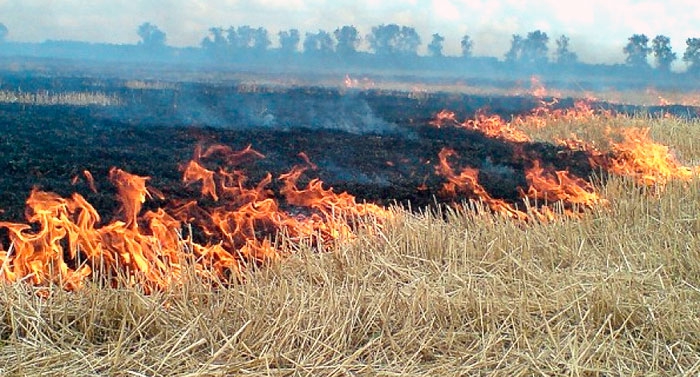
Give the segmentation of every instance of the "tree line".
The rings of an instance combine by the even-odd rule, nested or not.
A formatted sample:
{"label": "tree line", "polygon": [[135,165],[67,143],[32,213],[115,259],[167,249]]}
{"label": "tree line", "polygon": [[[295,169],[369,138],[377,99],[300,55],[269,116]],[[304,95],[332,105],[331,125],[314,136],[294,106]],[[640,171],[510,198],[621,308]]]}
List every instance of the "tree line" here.
{"label": "tree line", "polygon": [[[356,54],[363,39],[356,27],[349,25],[336,28],[332,33],[321,29],[316,32],[306,32],[303,41],[299,29],[284,30],[277,33],[280,51],[288,54],[301,53],[320,56],[335,54],[346,57]],[[510,44],[510,48],[503,57],[506,63],[521,65],[538,65],[552,63],[563,65],[579,64],[578,55],[570,49],[570,38],[561,34],[555,41],[556,48],[550,60],[549,37],[546,32],[535,30],[523,36],[519,34],[513,35]],[[209,29],[209,35],[202,40],[201,48],[218,54],[266,51],[272,43],[268,31],[261,27],[255,28],[245,25],[226,29],[219,27]],[[628,40],[622,51],[625,56],[625,64],[632,68],[646,70],[653,68],[648,59],[651,54],[655,63],[655,68],[662,72],[670,72],[671,64],[679,58],[671,47],[670,38],[659,34],[651,40],[644,34],[633,34]],[[422,40],[414,27],[391,24],[382,24],[371,28],[371,32],[364,37],[371,52],[380,56],[417,56]],[[700,73],[700,38],[688,38],[682,60],[688,67],[688,71]],[[426,46],[429,57],[443,57],[445,37],[435,32]],[[466,58],[473,57],[474,41],[466,33],[460,40],[460,56]]]}
{"label": "tree line", "polygon": [[[306,56],[351,58],[361,53],[359,49],[362,42],[366,42],[369,52],[379,57],[397,57],[406,58],[418,56],[418,50],[422,43],[421,37],[414,27],[391,23],[373,26],[367,35],[362,36],[355,26],[349,25],[338,27],[332,32],[320,29],[314,32],[301,33],[298,29],[281,30],[276,34],[278,47],[272,49],[271,35],[267,29],[248,25],[210,28],[198,47],[213,57],[225,59],[235,56],[255,56],[274,50],[283,55],[302,54]],[[570,47],[570,38],[561,34],[555,41],[555,49],[550,58],[549,37],[546,32],[535,30],[524,35],[516,34],[512,35],[509,49],[503,57],[504,63],[524,67],[534,67],[549,64],[568,66],[580,64],[578,56]],[[672,50],[670,38],[659,34],[651,40],[644,34],[631,35],[622,51],[625,57],[625,64],[632,69],[650,71],[654,69],[664,73],[670,72],[671,64],[678,60],[678,54]],[[139,45],[150,51],[157,52],[166,48],[166,33],[153,23],[145,22],[138,27]],[[700,74],[700,37],[686,39],[686,49],[680,59],[687,65],[687,72]],[[444,57],[444,36],[435,32],[426,46],[427,56],[435,58]],[[460,58],[473,58],[474,41],[466,34],[460,38]],[[4,42],[9,32],[6,26],[0,22],[0,42]],[[653,67],[648,61],[653,56]]]}

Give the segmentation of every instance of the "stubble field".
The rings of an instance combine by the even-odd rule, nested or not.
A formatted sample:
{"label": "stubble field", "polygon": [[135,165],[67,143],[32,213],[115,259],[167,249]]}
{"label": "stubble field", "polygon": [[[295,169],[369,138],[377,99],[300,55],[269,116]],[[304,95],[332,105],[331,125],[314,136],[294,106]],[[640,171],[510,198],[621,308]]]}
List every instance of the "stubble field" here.
{"label": "stubble field", "polygon": [[[601,151],[612,151],[617,129],[648,127],[651,139],[667,146],[682,165],[700,165],[700,125],[696,119],[618,115],[603,112],[580,116],[562,117],[543,114],[510,124],[531,137],[524,147],[527,156],[536,155],[582,176],[600,197],[594,206],[562,206],[575,214],[539,211],[536,203],[528,220],[516,219],[484,200],[467,195],[448,201],[441,189],[446,177],[424,161],[446,143],[461,152],[472,150],[477,157],[504,148],[469,133],[468,142],[453,140],[468,134],[456,133],[445,139],[419,129],[417,139],[393,139],[389,132],[373,143],[384,148],[379,162],[366,162],[350,175],[339,168],[323,177],[360,198],[378,202],[391,216],[358,218],[351,236],[337,242],[321,235],[305,239],[282,232],[272,238],[281,258],[257,258],[224,283],[186,263],[168,286],[135,284],[142,275],[125,273],[114,285],[93,274],[77,289],[63,289],[60,278],[36,284],[33,275],[0,285],[0,374],[9,376],[62,375],[80,376],[309,375],[358,376],[556,375],[567,376],[698,375],[700,369],[700,181],[694,173],[683,179],[668,178],[658,182],[603,172],[587,164],[564,164],[566,152],[571,156],[585,148],[564,147],[556,141],[576,136]],[[167,194],[177,195],[170,185],[179,180],[175,162],[131,161],[129,151],[138,156],[144,148],[119,144],[117,149],[104,152],[105,164],[122,161],[142,175],[157,175],[152,182]],[[92,159],[40,159],[34,173],[46,189],[69,190],[57,183],[62,176],[80,175],[82,169],[107,170]],[[500,187],[521,178],[484,181],[496,196],[527,212],[513,193]],[[395,140],[403,140],[426,159],[414,158],[422,174],[389,169],[403,158],[415,157]],[[117,208],[100,194],[114,194],[105,183],[97,193],[90,193],[85,182],[74,186],[106,212]],[[179,145],[177,162],[188,159],[192,136],[175,130],[177,136],[156,145]],[[7,204],[29,194],[16,192],[2,194],[8,220],[19,221],[19,210]],[[262,163],[265,170],[288,169],[297,151],[278,153],[288,164]],[[507,155],[489,159],[490,164],[527,168],[521,159],[510,163]],[[10,263],[14,246],[4,243],[3,274]],[[230,139],[240,149],[248,143],[234,137],[218,136],[217,142]],[[62,173],[50,178],[52,169],[40,169],[50,162]],[[311,149],[325,138],[312,134]],[[386,182],[401,182],[400,190],[387,188]],[[318,162],[322,151],[311,152],[311,163]],[[367,174],[378,166],[385,170],[376,177]],[[391,194],[405,193],[393,206]],[[295,147],[302,143],[287,132]],[[214,130],[199,129],[198,137]],[[163,165],[176,171],[165,175]],[[485,162],[471,164],[485,170]],[[423,200],[419,209],[411,199]],[[319,168],[339,165],[322,162]],[[423,183],[423,190],[408,192]]]}

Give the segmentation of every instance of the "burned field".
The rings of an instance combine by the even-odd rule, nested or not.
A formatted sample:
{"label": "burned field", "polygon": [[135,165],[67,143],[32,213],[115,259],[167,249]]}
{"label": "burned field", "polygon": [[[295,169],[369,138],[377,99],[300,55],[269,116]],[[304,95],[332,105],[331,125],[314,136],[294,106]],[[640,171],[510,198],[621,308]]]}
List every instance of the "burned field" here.
{"label": "burned field", "polygon": [[[697,146],[699,122],[671,115],[648,117],[620,115],[629,109],[591,102],[527,97],[492,97],[318,88],[289,88],[148,82],[112,83],[54,79],[0,88],[0,123],[0,209],[0,366],[7,375],[379,375],[594,375],[687,374],[700,370],[698,296],[700,269],[700,166]],[[696,109],[665,107],[662,111],[692,114]]]}
{"label": "burned field", "polygon": [[[302,152],[319,168],[311,173],[339,191],[347,191],[361,199],[385,204],[409,201],[418,206],[429,204],[444,180],[434,173],[441,148],[459,150],[462,165],[479,169],[484,186],[497,197],[510,200],[517,199],[517,186],[525,186],[524,171],[528,159],[543,159],[558,170],[568,170],[586,180],[593,171],[586,157],[552,144],[531,142],[519,143],[529,158],[516,158],[512,142],[489,137],[475,130],[448,128],[437,129],[430,124],[441,110],[450,109],[463,119],[472,118],[480,110],[506,119],[524,114],[539,106],[541,99],[530,97],[490,97],[449,94],[416,94],[399,92],[361,91],[321,88],[260,88],[240,85],[170,84],[155,88],[131,88],[124,82],[75,79],[16,80],[4,83],[31,92],[81,92],[99,90],[119,104],[107,106],[0,104],[1,144],[0,206],[5,220],[22,221],[25,195],[34,187],[68,196],[75,191],[82,193],[101,210],[112,213],[114,189],[107,179],[109,169],[114,166],[136,174],[152,177],[148,184],[175,196],[182,195],[180,167],[192,157],[196,146],[226,145],[235,150],[250,146],[265,156],[244,167],[254,182],[269,172],[275,177],[304,161],[297,155]],[[84,169],[91,172],[100,190],[91,192],[82,178]],[[573,106],[573,100],[561,100],[557,107]],[[608,104],[594,104],[602,109]]]}
{"label": "burned field", "polygon": [[[15,281],[29,275],[40,286],[56,279],[52,265],[62,266],[59,279],[66,288],[77,289],[96,266],[106,263],[114,274],[145,272],[147,289],[163,287],[177,281],[184,262],[178,256],[186,245],[199,258],[209,258],[198,273],[226,278],[248,262],[263,263],[280,255],[273,241],[281,231],[294,242],[314,244],[323,249],[351,237],[357,229],[356,217],[381,223],[391,217],[390,204],[415,209],[472,202],[517,221],[549,221],[559,216],[575,216],[606,201],[594,190],[593,177],[604,180],[609,173],[627,175],[650,185],[675,177],[691,179],[694,169],[681,166],[638,131],[610,151],[601,151],[579,139],[554,143],[533,141],[516,124],[545,115],[575,119],[608,109],[609,105],[529,97],[493,97],[319,88],[288,88],[235,85],[122,83],[72,80],[43,82],[47,98],[82,98],[50,96],[60,87],[67,93],[89,92],[91,85],[115,103],[109,106],[79,106],[75,104],[36,105],[24,103],[2,104],[0,118],[3,125],[0,188],[2,258],[5,277]],[[660,149],[660,160],[645,161],[644,150]],[[33,253],[36,249],[61,251],[44,255]],[[190,226],[191,235],[180,235],[184,225]]]}
{"label": "burned field", "polygon": [[[517,199],[516,186],[525,186],[524,169],[525,161],[516,157],[513,144],[506,141],[490,138],[476,131],[460,129],[437,129],[429,124],[429,118],[398,126],[390,133],[354,133],[338,130],[294,127],[284,130],[266,127],[216,128],[198,125],[148,124],[142,125],[97,118],[84,109],[45,107],[19,109],[6,107],[0,115],[4,127],[0,202],[8,219],[21,220],[27,193],[34,187],[67,195],[77,190],[109,213],[114,191],[107,179],[109,168],[118,167],[136,174],[150,176],[149,184],[170,195],[182,195],[181,166],[191,158],[197,146],[226,145],[236,150],[250,146],[264,156],[247,163],[245,169],[254,183],[270,172],[275,176],[286,172],[293,166],[305,162],[299,155],[302,151],[318,168],[308,175],[317,177],[338,191],[346,191],[361,199],[385,204],[410,201],[419,206],[429,204],[444,180],[434,173],[439,151],[445,147],[460,151],[461,164],[481,169],[485,186],[499,198]],[[572,169],[578,176],[587,177],[592,171],[585,156],[562,152],[565,148],[544,143],[523,143],[526,154],[551,162],[558,170]],[[83,170],[89,170],[96,180],[98,192],[91,192],[83,178]],[[76,184],[74,177],[82,178]]]}

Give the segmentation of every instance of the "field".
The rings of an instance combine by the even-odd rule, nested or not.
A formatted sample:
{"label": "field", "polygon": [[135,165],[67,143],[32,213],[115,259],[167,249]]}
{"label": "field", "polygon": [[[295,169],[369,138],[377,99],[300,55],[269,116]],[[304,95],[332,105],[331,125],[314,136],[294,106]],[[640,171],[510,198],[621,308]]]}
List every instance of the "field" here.
{"label": "field", "polygon": [[[1,105],[2,147],[0,262],[0,375],[51,375],[180,376],[197,375],[335,375],[340,376],[559,375],[697,375],[700,371],[700,172],[700,122],[694,118],[620,114],[606,104],[576,105],[569,99],[535,111],[542,98],[293,88],[276,90],[207,86],[174,90],[167,86],[103,85],[97,98],[115,100],[119,105],[89,106],[13,103]],[[193,200],[210,215],[224,199],[227,210],[263,203],[278,202],[274,217],[254,218],[255,230],[230,235],[184,220],[175,239],[161,235],[141,214],[162,208],[175,214],[184,200]],[[72,238],[65,236],[89,209],[78,201],[48,197],[57,207],[35,207],[26,214],[36,220],[22,229],[24,204],[33,186],[66,198],[78,191],[102,216],[90,230],[104,246],[121,234],[133,234],[143,253],[159,252],[149,271],[116,249],[113,264],[106,254],[92,260],[86,234],[77,235],[77,257],[71,257]],[[111,167],[149,178],[148,200],[131,208],[123,190]],[[224,176],[208,194],[204,177],[183,182],[190,159]],[[535,159],[553,172],[543,178],[559,177],[548,190],[531,182]],[[202,264],[217,242],[238,252],[222,270],[222,259]],[[334,199],[333,206],[304,205],[303,192]],[[502,117],[461,123],[482,107]],[[644,151],[659,152],[651,162],[622,167]],[[272,172],[269,192],[255,185]],[[297,182],[279,178],[305,168]],[[312,191],[315,176],[325,182],[325,189]],[[239,201],[265,192],[265,200]],[[227,186],[237,193],[230,199],[222,192]],[[172,243],[180,254],[163,254]],[[200,219],[197,211],[186,214],[185,220]],[[644,133],[625,130],[649,128],[648,139]]]}

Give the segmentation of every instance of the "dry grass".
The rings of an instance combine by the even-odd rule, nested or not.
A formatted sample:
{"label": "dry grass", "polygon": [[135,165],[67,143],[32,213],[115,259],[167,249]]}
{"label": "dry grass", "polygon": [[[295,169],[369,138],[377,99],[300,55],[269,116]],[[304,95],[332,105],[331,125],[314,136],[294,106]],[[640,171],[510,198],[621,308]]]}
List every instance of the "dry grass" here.
{"label": "dry grass", "polygon": [[[145,295],[135,290],[103,289],[92,286],[75,293],[57,291],[45,300],[32,294],[33,288],[20,284],[0,286],[0,374],[4,376],[68,375],[163,376],[221,375],[448,376],[454,375],[551,376],[699,375],[700,366],[700,182],[673,182],[662,191],[648,190],[624,179],[612,179],[601,188],[612,204],[593,211],[583,219],[525,226],[471,210],[413,214],[397,209],[397,218],[376,236],[361,236],[357,242],[339,246],[333,253],[317,254],[303,248],[282,263],[249,274],[247,283],[217,289],[196,280],[166,292]],[[599,118],[586,124],[556,124],[537,135],[542,138],[576,131],[594,135],[606,126],[649,125],[655,138],[676,148],[686,161],[699,161],[700,152],[691,140],[700,140],[700,124],[672,119]]]}

